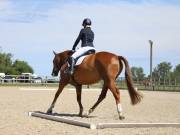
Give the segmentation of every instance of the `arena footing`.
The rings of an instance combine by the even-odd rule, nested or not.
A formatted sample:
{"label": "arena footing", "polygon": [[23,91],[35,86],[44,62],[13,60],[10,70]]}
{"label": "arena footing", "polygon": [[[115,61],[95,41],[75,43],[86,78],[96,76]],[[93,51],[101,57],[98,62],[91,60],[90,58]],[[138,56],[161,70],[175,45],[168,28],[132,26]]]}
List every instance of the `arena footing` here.
{"label": "arena footing", "polygon": [[79,121],[67,118],[60,117],[58,116],[50,115],[45,113],[39,112],[29,112],[29,116],[37,117],[49,120],[60,122],[69,124],[77,126],[86,127],[86,128],[95,129],[96,127],[96,125],[89,123]]}
{"label": "arena footing", "polygon": [[29,112],[29,116],[38,117],[44,119],[60,122],[68,124],[77,126],[84,127],[91,129],[97,129],[114,128],[158,128],[171,127],[180,128],[180,123],[100,123],[96,124],[84,122],[71,119],[58,116],[45,113],[41,112]]}

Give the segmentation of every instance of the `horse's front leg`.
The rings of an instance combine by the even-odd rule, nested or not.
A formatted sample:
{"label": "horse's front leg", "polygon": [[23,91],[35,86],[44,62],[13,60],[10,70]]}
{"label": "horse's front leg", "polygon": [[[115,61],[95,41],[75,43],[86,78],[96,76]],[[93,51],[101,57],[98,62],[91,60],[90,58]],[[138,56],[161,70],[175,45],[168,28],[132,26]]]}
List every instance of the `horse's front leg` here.
{"label": "horse's front leg", "polygon": [[51,105],[47,111],[47,113],[52,113],[52,111],[54,107],[57,100],[57,99],[61,93],[63,89],[67,84],[68,83],[65,83],[59,82],[59,87],[56,93],[53,101]]}
{"label": "horse's front leg", "polygon": [[79,105],[80,111],[79,112],[79,116],[82,117],[83,109],[83,107],[81,101],[82,85],[76,85],[78,86],[74,86],[76,87],[77,101]]}

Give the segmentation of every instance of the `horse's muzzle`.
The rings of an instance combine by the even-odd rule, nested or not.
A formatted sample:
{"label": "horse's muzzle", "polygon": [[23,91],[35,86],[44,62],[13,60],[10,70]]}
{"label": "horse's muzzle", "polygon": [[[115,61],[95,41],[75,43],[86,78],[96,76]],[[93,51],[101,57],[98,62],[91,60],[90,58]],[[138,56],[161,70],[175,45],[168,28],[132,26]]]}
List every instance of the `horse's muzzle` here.
{"label": "horse's muzzle", "polygon": [[57,72],[52,72],[52,74],[50,75],[54,76],[58,76],[58,72],[56,73]]}

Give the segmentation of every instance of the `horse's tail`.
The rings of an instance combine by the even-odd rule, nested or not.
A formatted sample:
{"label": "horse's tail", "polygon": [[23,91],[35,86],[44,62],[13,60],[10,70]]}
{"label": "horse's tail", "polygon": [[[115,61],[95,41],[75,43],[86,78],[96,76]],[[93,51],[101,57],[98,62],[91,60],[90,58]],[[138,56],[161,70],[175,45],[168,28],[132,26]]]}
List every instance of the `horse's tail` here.
{"label": "horse's tail", "polygon": [[125,66],[125,77],[128,89],[128,90],[131,100],[132,105],[134,105],[140,102],[143,97],[137,90],[135,90],[133,83],[133,81],[131,75],[131,71],[127,60],[122,56],[118,56],[120,63],[122,60]]}

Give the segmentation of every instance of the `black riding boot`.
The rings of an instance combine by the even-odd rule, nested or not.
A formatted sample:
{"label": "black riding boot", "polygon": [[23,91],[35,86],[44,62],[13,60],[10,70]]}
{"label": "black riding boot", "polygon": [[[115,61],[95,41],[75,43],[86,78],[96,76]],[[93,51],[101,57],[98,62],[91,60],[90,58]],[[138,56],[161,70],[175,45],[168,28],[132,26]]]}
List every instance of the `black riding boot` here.
{"label": "black riding boot", "polygon": [[67,73],[71,75],[74,73],[74,69],[75,61],[73,57],[69,57],[68,59],[69,67]]}

